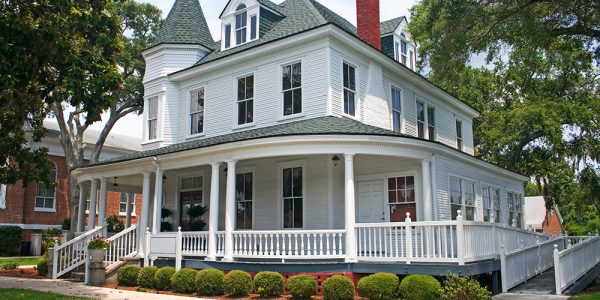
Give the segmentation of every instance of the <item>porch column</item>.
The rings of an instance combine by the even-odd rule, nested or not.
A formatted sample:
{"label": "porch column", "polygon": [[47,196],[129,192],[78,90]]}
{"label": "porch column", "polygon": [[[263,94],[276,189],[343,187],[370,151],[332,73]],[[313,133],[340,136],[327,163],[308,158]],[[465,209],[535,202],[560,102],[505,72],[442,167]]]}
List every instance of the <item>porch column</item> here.
{"label": "porch column", "polygon": [[346,242],[346,262],[355,262],[357,259],[355,235],[355,194],[353,162],[354,154],[344,154],[345,162],[345,220]]}
{"label": "porch column", "polygon": [[217,243],[216,232],[218,229],[219,198],[219,185],[220,167],[221,163],[217,162],[212,162],[214,163],[210,163],[212,171],[211,175],[210,192],[209,213],[208,236],[208,254],[206,259],[212,261],[216,260],[216,245]]}
{"label": "porch column", "polygon": [[149,207],[150,205],[150,172],[143,172],[143,180],[142,203],[141,212],[139,216],[137,216],[137,221],[138,226],[137,230],[138,244],[138,252],[140,256],[144,256],[146,253],[145,233],[148,226],[148,219],[150,215]]}
{"label": "porch column", "polygon": [[161,231],[160,226],[161,219],[162,201],[162,182],[163,172],[159,165],[156,172],[155,187],[154,203],[153,210],[153,221],[152,234],[159,233]]}
{"label": "porch column", "polygon": [[423,201],[424,221],[433,221],[433,204],[431,188],[432,184],[431,183],[431,173],[430,169],[431,165],[431,161],[427,160],[422,160],[422,177],[423,197]]}
{"label": "porch column", "polygon": [[227,161],[227,176],[226,199],[225,224],[225,238],[224,261],[233,261],[233,235],[232,233],[235,227],[235,217],[236,213],[235,200],[236,178],[236,161]]}
{"label": "porch column", "polygon": [[84,231],[85,227],[84,225],[86,205],[86,200],[85,189],[83,183],[79,183],[78,185],[79,189],[79,205],[77,223],[76,232],[80,233]]}
{"label": "porch column", "polygon": [[127,193],[126,213],[126,215],[125,228],[129,228],[131,225],[132,205],[135,195],[134,193]]}
{"label": "porch column", "polygon": [[[106,226],[106,209],[107,187],[107,179],[103,177],[103,178],[100,179],[100,195],[99,201],[100,201],[99,205],[98,224],[101,228]],[[106,233],[106,229],[107,228],[103,229],[104,233]]]}
{"label": "porch column", "polygon": [[94,229],[96,224],[96,218],[97,196],[98,191],[97,180],[92,178],[91,183],[91,195],[89,211],[88,216],[88,226],[87,231]]}

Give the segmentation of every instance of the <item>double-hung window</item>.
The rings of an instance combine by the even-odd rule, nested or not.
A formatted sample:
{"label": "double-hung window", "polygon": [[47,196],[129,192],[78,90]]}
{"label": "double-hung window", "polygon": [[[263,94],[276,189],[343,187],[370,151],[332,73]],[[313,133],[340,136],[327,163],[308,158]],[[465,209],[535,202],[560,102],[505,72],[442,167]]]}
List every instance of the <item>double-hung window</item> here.
{"label": "double-hung window", "polygon": [[393,130],[396,132],[401,132],[402,130],[402,115],[401,94],[401,90],[394,87],[393,86],[391,90],[392,106],[392,112]]}
{"label": "double-hung window", "polygon": [[[35,200],[35,210],[40,211],[55,211],[55,206],[56,194],[55,187],[51,187],[42,182],[38,182]],[[55,183],[57,179],[57,167],[53,162],[49,172],[50,179]]]}
{"label": "double-hung window", "polygon": [[127,205],[128,201],[131,201],[131,212],[130,212],[133,216],[135,213],[135,195],[131,200],[130,198],[130,194],[128,193],[120,193],[119,212],[121,215],[125,215],[127,212]]}
{"label": "double-hung window", "polygon": [[462,121],[458,120],[456,120],[456,139],[457,149],[462,150],[463,150],[463,142],[462,125]]}
{"label": "double-hung window", "polygon": [[408,55],[407,54],[407,42],[403,40],[402,40],[400,44],[401,44],[401,63],[406,66],[407,64]]}
{"label": "double-hung window", "polygon": [[238,125],[241,125],[253,122],[253,105],[254,77],[255,76],[251,75],[238,79],[238,90],[237,94],[238,112]]}
{"label": "double-hung window", "polygon": [[148,127],[148,140],[154,140],[158,138],[158,96],[155,96],[148,99],[148,113],[147,117]]}
{"label": "double-hung window", "polygon": [[243,173],[236,175],[236,229],[241,230],[247,229],[252,229],[253,203],[253,173]]}
{"label": "double-hung window", "polygon": [[463,218],[466,220],[475,220],[476,213],[475,190],[475,183],[470,181],[455,177],[450,177],[450,189],[451,215],[452,219],[456,219],[458,213],[458,209],[462,211]]}
{"label": "double-hung window", "polygon": [[484,186],[482,189],[482,193],[484,221],[487,222],[499,222],[500,218],[500,190],[492,187]]}
{"label": "double-hung window", "polygon": [[205,100],[204,89],[199,89],[190,92],[190,135],[193,135],[203,133],[204,121],[204,109],[205,111],[204,102]]}
{"label": "double-hung window", "polygon": [[7,188],[6,190],[6,185],[2,184],[0,184],[0,209],[2,209],[6,208],[6,194]]}
{"label": "double-hung window", "polygon": [[293,168],[283,168],[283,184],[282,189],[283,195],[283,228],[303,228],[303,171],[302,167],[295,167]]}
{"label": "double-hung window", "polygon": [[424,139],[425,137],[425,129],[426,131],[425,123],[426,119],[425,114],[426,114],[425,110],[425,106],[424,102],[420,101],[416,101],[417,119],[417,134],[419,138]]}
{"label": "double-hung window", "polygon": [[436,134],[435,127],[435,107],[428,105],[427,106],[427,117],[428,135],[428,139],[434,142]]}
{"label": "double-hung window", "polygon": [[400,61],[400,43],[396,42],[394,44],[394,56],[396,61]]}
{"label": "double-hung window", "polygon": [[507,192],[507,200],[509,223],[510,225],[522,228],[523,202],[521,194],[516,193],[512,192]]}
{"label": "double-hung window", "polygon": [[250,18],[250,40],[253,40],[257,38],[257,17],[256,15],[252,15]]}
{"label": "double-hung window", "polygon": [[346,63],[343,63],[343,75],[344,97],[344,113],[348,115],[355,116],[356,112],[356,68]]}
{"label": "double-hung window", "polygon": [[238,45],[242,44],[246,42],[247,28],[247,12],[245,11],[246,7],[244,4],[240,4],[237,8],[236,11],[243,11],[241,12],[236,14],[235,19],[235,27],[236,45]]}
{"label": "double-hung window", "polygon": [[231,47],[231,24],[226,24],[224,27],[224,48],[227,49]]}
{"label": "double-hung window", "polygon": [[301,63],[299,62],[297,63],[290,64],[282,67],[282,82],[283,104],[283,115],[286,116],[302,113],[302,70]]}
{"label": "double-hung window", "polygon": [[415,61],[414,52],[413,50],[409,50],[409,65],[410,69],[414,71],[415,69],[414,63]]}
{"label": "double-hung window", "polygon": [[417,137],[424,139],[435,140],[435,107],[424,103],[426,102],[416,100],[417,122]]}
{"label": "double-hung window", "polygon": [[416,210],[415,191],[414,176],[406,176],[402,177],[388,178],[388,196],[389,216],[391,222],[404,222],[406,218],[406,214],[410,212],[411,219],[416,222]]}

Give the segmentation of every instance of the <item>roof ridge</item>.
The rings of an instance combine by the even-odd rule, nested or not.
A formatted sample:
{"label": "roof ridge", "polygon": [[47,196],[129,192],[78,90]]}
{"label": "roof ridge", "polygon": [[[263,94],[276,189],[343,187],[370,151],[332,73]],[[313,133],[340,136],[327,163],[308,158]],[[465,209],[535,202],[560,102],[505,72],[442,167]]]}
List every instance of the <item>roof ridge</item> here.
{"label": "roof ridge", "polygon": [[313,0],[303,0],[303,1],[308,8],[315,16],[319,21],[320,24],[324,24],[328,22],[327,21],[325,17],[321,14],[315,6],[313,2]]}

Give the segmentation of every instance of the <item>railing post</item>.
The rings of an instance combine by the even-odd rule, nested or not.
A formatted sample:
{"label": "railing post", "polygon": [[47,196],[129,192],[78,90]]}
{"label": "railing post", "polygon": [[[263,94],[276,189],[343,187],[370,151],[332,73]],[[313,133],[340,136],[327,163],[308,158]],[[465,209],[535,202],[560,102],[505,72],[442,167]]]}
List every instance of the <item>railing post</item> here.
{"label": "railing post", "polygon": [[406,240],[406,264],[410,264],[411,263],[411,259],[413,256],[412,250],[413,248],[412,231],[410,214],[408,211],[406,214],[405,224]]}
{"label": "railing post", "polygon": [[554,244],[553,256],[554,260],[554,267],[555,283],[556,295],[561,295],[562,293],[561,285],[560,272],[560,259],[559,254],[558,245]]}
{"label": "railing post", "polygon": [[144,263],[144,267],[150,266],[149,265],[150,245],[150,232],[148,227],[147,226],[145,233],[145,244]]}
{"label": "railing post", "polygon": [[503,245],[501,245],[500,250],[500,256],[501,268],[500,273],[501,271],[501,276],[502,292],[505,293],[508,291],[507,276],[506,271],[507,273],[506,264],[506,253]]}
{"label": "railing post", "polygon": [[181,269],[182,251],[182,236],[181,227],[178,227],[178,230],[176,234],[176,254],[175,252],[176,258],[175,265],[176,271],[179,271]]}
{"label": "railing post", "polygon": [[457,248],[457,256],[459,265],[464,265],[465,263],[465,241],[464,226],[462,214],[461,210],[457,210],[457,217],[456,221],[457,223],[456,228],[456,232],[457,242],[456,240]]}
{"label": "railing post", "polygon": [[57,240],[56,239],[53,247],[48,249],[49,256],[50,255],[52,255],[52,257],[50,257],[50,259],[52,263],[52,279],[57,279],[58,267],[57,262],[58,264],[58,252],[59,252],[57,248],[58,244]]}

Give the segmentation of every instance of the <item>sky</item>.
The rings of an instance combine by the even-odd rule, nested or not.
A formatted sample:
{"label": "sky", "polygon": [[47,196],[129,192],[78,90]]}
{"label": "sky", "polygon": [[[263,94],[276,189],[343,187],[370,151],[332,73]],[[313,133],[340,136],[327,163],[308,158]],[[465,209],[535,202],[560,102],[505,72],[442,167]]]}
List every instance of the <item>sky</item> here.
{"label": "sky", "polygon": [[[206,19],[214,39],[220,41],[220,35],[221,25],[218,17],[229,0],[200,0],[201,5]],[[415,0],[380,0],[381,21],[383,21],[400,16],[409,16],[409,8],[417,1]],[[134,114],[131,114],[118,121],[112,132],[124,135],[140,138],[142,137],[143,124],[142,117]],[[348,20],[355,25],[356,23],[356,0],[318,0],[319,2]],[[164,17],[165,19],[175,0],[138,0],[136,1],[150,3],[161,9]],[[91,127],[100,131],[104,125],[100,123],[96,123]],[[276,3],[280,4],[284,0],[271,0]]]}

